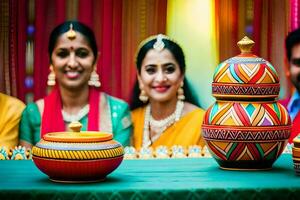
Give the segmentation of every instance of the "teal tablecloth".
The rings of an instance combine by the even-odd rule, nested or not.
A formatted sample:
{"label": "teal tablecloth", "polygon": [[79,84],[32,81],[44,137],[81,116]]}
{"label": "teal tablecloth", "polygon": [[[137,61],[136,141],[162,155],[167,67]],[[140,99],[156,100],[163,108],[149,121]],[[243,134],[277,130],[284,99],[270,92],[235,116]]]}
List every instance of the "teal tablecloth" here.
{"label": "teal tablecloth", "polygon": [[282,155],[275,163],[272,170],[264,171],[227,171],[220,169],[215,161],[211,158],[190,159],[138,160],[124,160],[120,167],[109,175],[105,182],[84,184],[69,184],[55,183],[48,180],[47,176],[38,170],[32,161],[0,161],[0,199],[76,199],[80,200],[85,199],[176,199],[241,199],[300,199],[300,177],[296,176],[293,170],[292,159],[291,155]]}

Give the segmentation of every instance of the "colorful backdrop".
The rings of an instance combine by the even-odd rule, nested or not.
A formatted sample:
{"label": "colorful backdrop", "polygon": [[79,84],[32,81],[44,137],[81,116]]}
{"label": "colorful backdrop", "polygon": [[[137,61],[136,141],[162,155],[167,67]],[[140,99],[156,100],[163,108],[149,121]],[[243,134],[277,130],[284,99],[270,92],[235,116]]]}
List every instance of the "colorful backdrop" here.
{"label": "colorful backdrop", "polygon": [[193,88],[194,93],[198,96],[201,107],[207,108],[214,100],[211,94],[211,84],[214,70],[217,65],[218,57],[217,59],[216,37],[214,18],[214,2],[210,0],[200,0],[202,1],[194,0],[185,1],[179,0],[168,1],[167,18],[167,34],[178,41],[182,46],[186,57],[187,73],[187,77]]}
{"label": "colorful backdrop", "polygon": [[285,75],[288,68],[284,54],[284,38],[289,31],[299,27],[299,0],[163,0],[55,0],[51,1],[39,0],[0,0],[0,91],[19,98],[27,102],[46,96],[46,82],[49,71],[49,62],[47,52],[47,43],[50,32],[57,24],[69,19],[77,19],[87,24],[95,31],[101,55],[98,64],[98,68],[104,91],[128,101],[136,75],[134,63],[136,50],[139,42],[150,35],[161,33],[166,33],[178,41],[182,46],[185,52],[187,64],[187,75],[199,100],[202,107],[207,108],[214,100],[211,96],[211,82],[213,72],[218,63],[239,53],[236,42],[246,35],[255,41],[254,53],[270,61],[278,71],[282,83],[281,98],[285,97],[290,95],[292,88]]}

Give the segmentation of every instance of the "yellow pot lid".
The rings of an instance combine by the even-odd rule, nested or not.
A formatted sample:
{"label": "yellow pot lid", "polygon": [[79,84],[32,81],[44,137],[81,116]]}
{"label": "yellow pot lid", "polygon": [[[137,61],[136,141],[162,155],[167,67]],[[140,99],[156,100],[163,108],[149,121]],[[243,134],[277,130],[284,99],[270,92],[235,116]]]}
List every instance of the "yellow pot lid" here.
{"label": "yellow pot lid", "polygon": [[92,131],[80,131],[82,124],[78,122],[72,122],[69,126],[69,128],[73,131],[67,132],[69,131],[63,132],[55,132],[49,133],[43,136],[43,139],[47,141],[58,142],[101,142],[110,140],[113,138],[113,134],[104,132]]}
{"label": "yellow pot lid", "polygon": [[84,131],[82,132],[57,132],[49,133],[43,136],[43,139],[47,141],[58,142],[101,142],[111,140],[113,137],[111,133],[100,132]]}

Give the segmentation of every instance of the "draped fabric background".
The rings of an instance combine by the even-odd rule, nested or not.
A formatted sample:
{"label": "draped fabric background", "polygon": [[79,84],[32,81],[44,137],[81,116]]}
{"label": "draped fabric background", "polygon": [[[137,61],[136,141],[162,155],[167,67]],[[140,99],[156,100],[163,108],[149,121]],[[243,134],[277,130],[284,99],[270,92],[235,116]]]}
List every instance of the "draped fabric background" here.
{"label": "draped fabric background", "polygon": [[[27,13],[26,4],[25,0],[2,0],[0,3],[0,50],[1,48],[0,57],[0,91],[13,96],[17,96],[22,99],[24,97],[24,93],[20,90],[23,86],[24,73],[25,67],[25,53],[26,31],[26,23]],[[18,94],[17,91],[20,91]]]}
{"label": "draped fabric background", "polygon": [[257,41],[257,46],[254,52],[258,55],[266,59],[271,62],[279,74],[281,86],[280,97],[286,97],[290,95],[290,90],[291,86],[290,82],[286,78],[287,66],[288,66],[284,59],[285,55],[285,38],[290,28],[290,24],[288,23],[289,15],[289,8],[288,1],[276,0],[267,0],[269,1],[256,0],[256,5],[254,8],[254,13],[260,12],[261,18],[257,15],[253,18],[255,19],[253,24],[254,30],[254,34],[253,38]]}
{"label": "draped fabric background", "polygon": [[[236,13],[238,12],[238,7],[237,0],[215,0],[216,25],[216,31],[218,42],[219,56],[219,60],[220,62],[225,60],[233,56],[238,54],[238,50],[235,45],[238,40],[238,36],[239,30],[242,27],[237,27],[238,23],[237,21],[237,17]],[[239,13],[244,14],[244,11]],[[239,18],[244,20],[244,17]]]}
{"label": "draped fabric background", "polygon": [[[49,58],[47,50],[49,36],[52,29],[57,25],[66,20],[78,20],[88,25],[94,30],[98,44],[100,54],[97,65],[97,69],[102,83],[101,89],[113,95],[129,101],[129,98],[132,86],[135,80],[135,71],[134,58],[138,43],[150,35],[160,33],[165,33],[167,0],[126,0],[122,1],[118,0],[60,0],[50,1],[38,0],[20,1],[14,0],[10,1],[6,0],[1,2],[1,42],[1,63],[5,63],[1,67],[1,91],[16,96],[18,90],[18,97],[24,101],[27,90],[24,84],[25,78],[25,59],[26,29],[28,24],[26,20],[28,16],[26,14],[28,2],[33,4],[33,9],[30,13],[34,12],[34,33],[33,40],[34,52],[33,87],[34,99],[38,99],[46,96],[46,87],[47,77],[49,73]],[[5,40],[9,34],[11,47],[10,48]],[[7,51],[11,48],[11,52]]]}
{"label": "draped fabric background", "polygon": [[12,94],[10,89],[11,85],[10,82],[9,61],[9,43],[7,39],[9,36],[9,0],[2,0],[4,1],[0,1],[0,51],[1,49],[0,56],[0,91],[1,91],[8,94]]}
{"label": "draped fabric background", "polygon": [[57,0],[53,1],[36,0],[34,8],[35,16],[35,20],[34,27],[35,25],[34,42],[34,74],[33,72],[34,80],[34,94],[35,100],[45,96],[46,92],[46,88],[47,76],[49,72],[49,58],[47,49],[48,47],[48,41],[50,33],[54,26],[64,21],[64,14],[65,2]]}
{"label": "draped fabric background", "polygon": [[[171,26],[165,21],[175,1],[169,0],[55,0],[51,1],[39,0],[0,0],[0,91],[20,98],[25,101],[27,92],[32,92],[35,100],[46,95],[46,82],[49,71],[49,62],[47,48],[50,31],[58,24],[68,19],[77,19],[87,24],[95,31],[100,52],[97,69],[102,82],[102,89],[115,96],[128,100],[131,88],[135,80],[135,71],[134,60],[138,43],[149,35],[166,32],[166,27]],[[235,43],[246,34],[256,42],[253,53],[270,61],[279,72],[282,88],[280,97],[290,96],[292,86],[285,76],[288,66],[285,59],[284,44],[284,38],[289,31],[299,27],[300,15],[300,0],[215,0],[210,2],[214,5],[214,12],[210,12],[215,26],[216,48],[214,53],[216,64],[240,53]],[[180,28],[184,30],[184,24],[192,23],[201,28],[199,20],[192,18],[185,18],[181,20],[177,19],[170,22],[175,26],[182,24]],[[32,80],[28,77],[26,65],[32,65]],[[189,4],[201,5],[201,0],[188,1]],[[30,36],[28,27],[31,23],[34,28],[33,35]],[[202,83],[210,84],[211,77],[207,77]],[[197,72],[201,73],[206,68],[199,68]],[[25,85],[34,83],[31,88]],[[184,5],[186,1],[177,1]],[[33,60],[29,62],[30,58],[30,54]],[[179,8],[176,12],[181,12]]]}
{"label": "draped fabric background", "polygon": [[134,83],[136,79],[135,60],[136,53],[139,43],[144,39],[151,35],[161,33],[165,33],[166,31],[167,0],[123,0],[122,27],[122,73],[121,78],[122,90],[123,98],[128,101],[130,98],[130,94]]}
{"label": "draped fabric background", "polygon": [[216,0],[216,20],[220,59],[221,62],[240,53],[236,43],[246,35],[255,41],[255,45],[253,49],[253,53],[260,57],[262,57],[272,63],[278,72],[281,85],[280,98],[282,98],[290,95],[291,83],[286,79],[287,64],[285,60],[285,52],[284,41],[287,34],[290,29],[290,3],[293,1],[271,0],[246,0],[242,1],[234,0]]}

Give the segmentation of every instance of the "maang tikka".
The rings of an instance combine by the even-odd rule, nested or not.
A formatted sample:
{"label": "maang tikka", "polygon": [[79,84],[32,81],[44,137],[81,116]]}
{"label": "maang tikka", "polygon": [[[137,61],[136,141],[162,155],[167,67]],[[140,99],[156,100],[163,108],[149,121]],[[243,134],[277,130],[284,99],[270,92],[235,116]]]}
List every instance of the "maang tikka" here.
{"label": "maang tikka", "polygon": [[157,36],[157,37],[156,41],[153,46],[153,50],[154,49],[158,51],[162,51],[164,49],[165,45],[163,41],[164,35],[160,34]]}
{"label": "maang tikka", "polygon": [[68,39],[72,40],[76,38],[76,33],[73,29],[73,24],[71,23],[68,31],[67,34]]}

